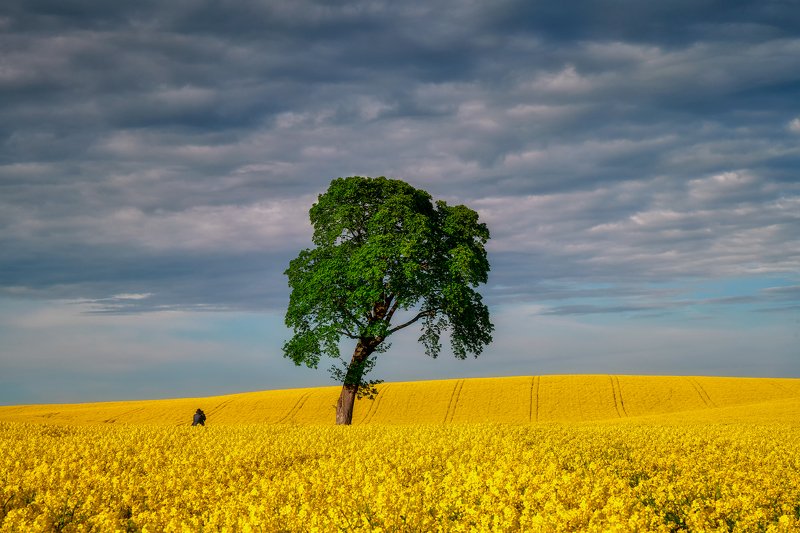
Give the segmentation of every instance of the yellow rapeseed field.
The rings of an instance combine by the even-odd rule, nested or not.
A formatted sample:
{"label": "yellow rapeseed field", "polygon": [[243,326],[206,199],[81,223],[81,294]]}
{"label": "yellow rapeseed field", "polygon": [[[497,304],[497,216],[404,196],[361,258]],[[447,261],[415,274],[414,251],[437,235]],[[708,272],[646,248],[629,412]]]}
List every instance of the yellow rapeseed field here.
{"label": "yellow rapeseed field", "polygon": [[[100,404],[0,407],[0,532],[59,531],[784,531],[800,531],[800,380],[618,376],[541,376],[529,377],[384,384],[376,401],[361,400],[356,407],[357,427],[332,426],[336,388],[264,392],[210,398]],[[209,415],[207,427],[189,427],[192,411],[202,406]]]}
{"label": "yellow rapeseed field", "polygon": [[[800,379],[583,375],[551,375],[515,377],[425,381],[381,384],[375,400],[360,399],[355,406],[353,424],[455,424],[481,422],[523,424],[541,422],[570,422],[614,419],[715,408],[800,397]],[[52,424],[153,424],[176,425],[186,424],[197,407],[204,409],[212,424],[333,424],[340,387],[326,387],[241,393],[215,397],[52,405],[0,406],[0,421],[41,422]]]}

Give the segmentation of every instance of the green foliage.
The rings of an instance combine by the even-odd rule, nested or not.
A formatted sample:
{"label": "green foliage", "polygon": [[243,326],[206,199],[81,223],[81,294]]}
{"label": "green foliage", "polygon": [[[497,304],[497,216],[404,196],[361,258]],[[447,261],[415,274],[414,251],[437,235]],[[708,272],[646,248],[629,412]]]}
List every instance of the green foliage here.
{"label": "green foliage", "polygon": [[[314,248],[302,250],[285,271],[292,292],[284,321],[295,333],[284,346],[284,355],[298,364],[316,368],[322,356],[339,358],[339,341],[343,336],[358,341],[347,371],[336,369],[334,376],[347,385],[369,386],[362,378],[372,365],[368,363],[373,353],[382,351],[384,340],[397,331],[418,322],[422,327],[420,340],[429,356],[436,357],[441,351],[441,335],[449,331],[453,354],[462,359],[471,353],[477,357],[491,340],[492,326],[487,308],[474,288],[487,281],[489,265],[484,245],[489,240],[489,231],[476,212],[462,205],[449,206],[443,201],[433,202],[429,194],[400,180],[354,176],[334,180],[310,210]],[[411,315],[399,321],[399,314]]]}
{"label": "green foliage", "polygon": [[376,360],[372,357],[368,357],[361,361],[348,363],[340,360],[338,366],[335,364],[328,369],[331,376],[335,381],[340,382],[345,386],[357,387],[356,398],[361,398],[374,399],[378,392],[377,385],[384,382],[381,380],[366,380],[363,378],[374,366]]}

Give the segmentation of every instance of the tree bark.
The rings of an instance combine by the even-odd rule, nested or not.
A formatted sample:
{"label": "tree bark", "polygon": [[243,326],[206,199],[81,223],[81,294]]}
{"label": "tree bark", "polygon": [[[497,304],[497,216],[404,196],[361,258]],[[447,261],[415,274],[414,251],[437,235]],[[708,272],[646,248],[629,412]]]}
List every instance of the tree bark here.
{"label": "tree bark", "polygon": [[344,384],[340,396],[337,403],[336,420],[336,425],[351,425],[353,413],[354,404],[357,393],[358,386]]}
{"label": "tree bark", "polygon": [[365,361],[382,339],[371,339],[366,341],[362,338],[358,343],[354,351],[337,404],[336,415],[336,425],[351,425],[355,400],[356,399],[363,372],[363,365]]}

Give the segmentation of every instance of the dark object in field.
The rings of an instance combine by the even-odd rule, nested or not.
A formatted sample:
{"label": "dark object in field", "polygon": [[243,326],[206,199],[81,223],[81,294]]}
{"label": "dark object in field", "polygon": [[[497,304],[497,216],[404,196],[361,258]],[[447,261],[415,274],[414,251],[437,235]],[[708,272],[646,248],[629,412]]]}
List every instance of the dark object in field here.
{"label": "dark object in field", "polygon": [[200,409],[198,408],[194,415],[193,414],[193,419],[192,426],[200,425],[203,426],[205,425],[206,416],[204,412]]}

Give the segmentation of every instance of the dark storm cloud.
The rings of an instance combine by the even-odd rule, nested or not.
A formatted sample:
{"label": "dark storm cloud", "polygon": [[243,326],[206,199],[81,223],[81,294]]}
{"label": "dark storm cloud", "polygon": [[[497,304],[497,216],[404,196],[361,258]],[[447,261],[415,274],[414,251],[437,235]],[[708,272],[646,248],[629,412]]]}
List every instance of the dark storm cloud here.
{"label": "dark storm cloud", "polygon": [[[624,300],[628,291],[658,294],[621,283],[690,277],[796,273],[798,266],[797,171],[800,166],[800,41],[798,11],[784,2],[577,2],[567,6],[522,2],[139,2],[135,3],[19,1],[0,7],[0,284],[6,293],[87,299],[116,312],[171,308],[282,308],[286,297],[281,272],[294,252],[310,243],[306,211],[331,178],[355,174],[400,176],[440,197],[479,208],[492,229],[493,299],[501,300],[552,296],[552,283],[615,283],[614,294]],[[579,312],[585,303],[568,304],[552,312]],[[117,294],[149,294],[148,298],[112,300]]]}
{"label": "dark storm cloud", "polygon": [[553,40],[610,40],[658,43],[664,45],[675,45],[706,39],[727,39],[772,38],[795,34],[800,17],[789,2],[782,0],[767,0],[763,2],[712,0],[676,0],[669,2],[640,2],[633,0],[579,0],[571,3],[567,10],[564,6],[545,2],[530,2],[523,0],[504,1],[494,17],[499,29],[542,34]]}

